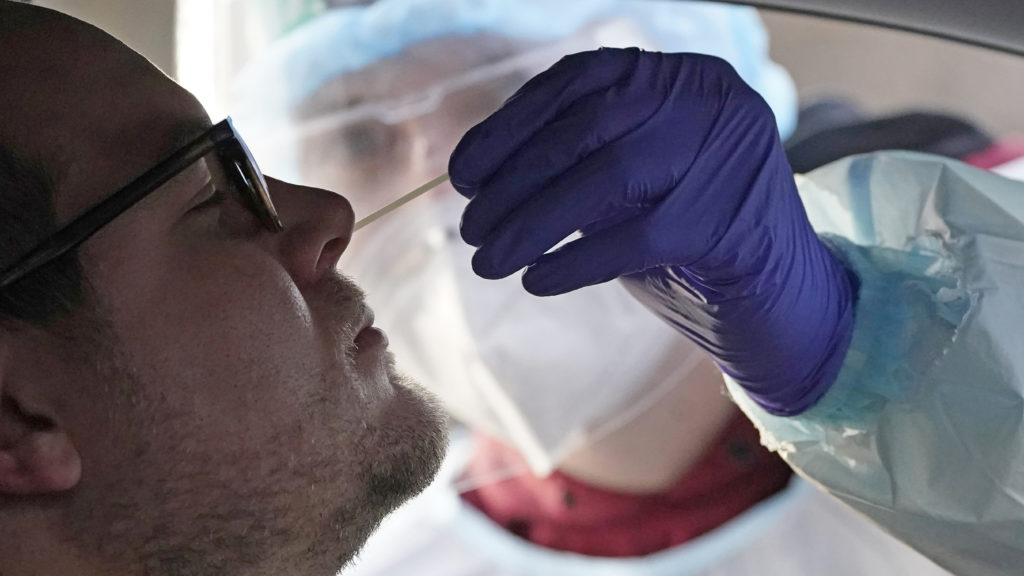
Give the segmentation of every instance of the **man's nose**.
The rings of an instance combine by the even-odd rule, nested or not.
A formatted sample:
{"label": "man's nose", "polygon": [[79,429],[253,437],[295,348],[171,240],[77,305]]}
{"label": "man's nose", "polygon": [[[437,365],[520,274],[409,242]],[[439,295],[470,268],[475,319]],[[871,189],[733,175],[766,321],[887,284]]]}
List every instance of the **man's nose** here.
{"label": "man's nose", "polygon": [[348,200],[337,194],[320,189],[290,184],[267,177],[268,188],[285,228],[281,234],[275,236],[276,248],[285,267],[300,288],[314,284],[325,276],[331,274],[350,242],[354,227],[354,212]]}

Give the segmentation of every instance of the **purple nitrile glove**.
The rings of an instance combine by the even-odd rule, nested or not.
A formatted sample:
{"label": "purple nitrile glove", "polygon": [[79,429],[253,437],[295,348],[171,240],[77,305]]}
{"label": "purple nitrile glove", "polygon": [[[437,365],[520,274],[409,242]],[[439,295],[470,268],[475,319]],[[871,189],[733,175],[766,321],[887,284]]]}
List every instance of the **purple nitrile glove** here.
{"label": "purple nitrile glove", "polygon": [[[725,61],[711,56],[606,49],[569,56],[527,83],[501,109],[466,134],[451,157],[449,170],[454,187],[470,199],[460,227],[464,240],[478,248],[471,264],[483,278],[502,278],[526,266],[522,284],[534,295],[554,295],[621,277],[634,296],[700,345],[764,408],[775,414],[792,415],[807,409],[825,393],[837,375],[852,331],[853,286],[845,271],[811,228],[799,199],[770,108]],[[579,229],[584,236],[549,252],[557,244]]]}

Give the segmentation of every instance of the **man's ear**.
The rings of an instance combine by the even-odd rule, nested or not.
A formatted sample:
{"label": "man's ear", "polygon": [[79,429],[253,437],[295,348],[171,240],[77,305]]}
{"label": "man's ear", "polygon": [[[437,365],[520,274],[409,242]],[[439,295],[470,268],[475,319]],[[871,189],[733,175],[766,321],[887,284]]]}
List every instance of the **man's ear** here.
{"label": "man's ear", "polygon": [[0,329],[0,497],[14,495],[36,495],[66,491],[77,485],[81,475],[81,458],[69,435],[45,401],[43,391],[38,389],[40,383],[27,380],[25,370],[17,369],[12,335]]}

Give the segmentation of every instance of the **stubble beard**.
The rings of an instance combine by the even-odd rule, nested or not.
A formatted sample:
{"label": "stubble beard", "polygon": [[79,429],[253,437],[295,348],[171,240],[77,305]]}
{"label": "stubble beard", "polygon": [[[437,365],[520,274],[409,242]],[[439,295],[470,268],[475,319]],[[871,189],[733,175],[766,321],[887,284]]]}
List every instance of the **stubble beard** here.
{"label": "stubble beard", "polygon": [[[296,465],[284,456],[276,464],[260,466],[258,476],[246,460],[207,459],[195,449],[196,439],[187,436],[187,426],[174,426],[173,415],[146,413],[147,401],[135,394],[144,387],[138,376],[116,357],[116,340],[108,334],[102,348],[91,356],[111,396],[110,419],[122,438],[117,471],[104,471],[103,480],[84,481],[64,502],[64,532],[66,540],[88,558],[108,563],[122,573],[152,576],[235,575],[333,575],[349,563],[385,516],[429,485],[439,468],[447,445],[447,420],[436,398],[397,372],[389,360],[388,374],[396,393],[382,417],[364,420],[362,430],[342,453],[327,449]],[[352,477],[353,468],[362,471],[352,486],[338,491],[337,485]],[[153,433],[181,437],[151,443]],[[352,434],[354,429],[338,427],[334,434]]]}
{"label": "stubble beard", "polygon": [[438,400],[422,387],[405,377],[393,373],[392,381],[396,391],[396,401],[391,404],[392,411],[383,420],[387,425],[369,435],[377,438],[378,445],[390,447],[370,464],[363,482],[364,496],[357,510],[343,511],[342,516],[347,520],[345,544],[336,548],[342,553],[332,564],[334,572],[348,564],[385,517],[427,487],[440,469],[448,443],[448,426],[447,417]]}

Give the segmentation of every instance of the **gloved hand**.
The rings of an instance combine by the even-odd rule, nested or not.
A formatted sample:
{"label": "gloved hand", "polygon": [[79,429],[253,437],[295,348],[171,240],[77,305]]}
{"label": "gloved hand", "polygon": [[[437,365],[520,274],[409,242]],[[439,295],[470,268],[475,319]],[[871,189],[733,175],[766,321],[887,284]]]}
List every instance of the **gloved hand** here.
{"label": "gloved hand", "polygon": [[[528,265],[521,282],[534,295],[554,295],[621,277],[635,296],[702,347],[769,412],[788,415],[804,411],[821,397],[837,375],[852,331],[853,286],[845,271],[809,226],[768,105],[721,59],[700,55],[606,49],[569,56],[527,83],[501,109],[466,134],[451,157],[449,169],[454,188],[471,200],[462,217],[461,232],[465,241],[478,248],[471,264],[483,278],[502,278]],[[549,251],[577,230],[583,236]]]}

